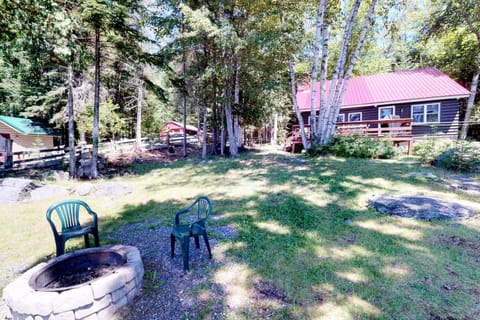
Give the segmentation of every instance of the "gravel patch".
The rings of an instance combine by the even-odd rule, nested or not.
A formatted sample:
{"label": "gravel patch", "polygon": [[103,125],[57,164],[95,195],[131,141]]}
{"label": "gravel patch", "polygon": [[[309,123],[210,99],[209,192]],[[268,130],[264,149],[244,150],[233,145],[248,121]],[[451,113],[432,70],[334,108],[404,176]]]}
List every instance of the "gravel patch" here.
{"label": "gravel patch", "polygon": [[[196,249],[192,238],[190,248],[190,272],[183,273],[183,262],[180,247],[176,241],[175,255],[173,260],[170,255],[170,235],[171,227],[161,226],[161,220],[151,220],[145,222],[124,226],[104,239],[108,241],[134,246],[140,250],[145,270],[143,285],[141,292],[123,312],[123,320],[150,320],[193,319],[224,319],[226,313],[224,303],[225,294],[222,287],[213,281],[212,276],[227,261],[218,261],[214,258],[210,260],[202,238],[200,241],[200,249]],[[220,242],[235,238],[238,234],[236,229],[230,225],[216,227],[210,226],[208,230],[210,243],[214,257],[216,245]],[[7,309],[4,303],[0,298],[0,319],[7,319]]]}
{"label": "gravel patch", "polygon": [[[125,312],[124,319],[129,320],[139,319],[146,320],[179,319],[198,319],[201,314],[203,318],[212,319],[225,319],[223,300],[224,296],[223,289],[210,278],[220,266],[222,262],[208,259],[208,254],[202,238],[200,241],[200,249],[196,249],[192,238],[190,249],[190,272],[184,274],[181,250],[177,240],[174,259],[170,255],[170,235],[171,227],[159,226],[160,221],[148,221],[146,222],[125,226],[109,236],[112,240],[122,244],[135,246],[140,250],[145,268],[144,284],[141,293],[134,301]],[[237,232],[233,226],[208,227],[210,244],[214,253],[217,242],[237,237]]]}

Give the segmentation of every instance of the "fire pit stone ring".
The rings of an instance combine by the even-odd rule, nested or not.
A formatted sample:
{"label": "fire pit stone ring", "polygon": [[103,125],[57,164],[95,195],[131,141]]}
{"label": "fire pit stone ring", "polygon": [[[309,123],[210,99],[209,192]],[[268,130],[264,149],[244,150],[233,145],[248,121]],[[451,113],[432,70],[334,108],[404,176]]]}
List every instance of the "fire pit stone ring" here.
{"label": "fire pit stone ring", "polygon": [[[3,299],[8,308],[9,313],[8,318],[16,320],[35,320],[68,319],[75,320],[86,319],[115,319],[119,317],[118,311],[131,302],[141,289],[144,269],[139,250],[135,247],[122,245],[111,245],[102,247],[85,249],[66,254],[31,268],[3,289]],[[73,268],[84,263],[81,257],[91,257],[100,259],[98,263],[104,263],[103,259],[109,259],[108,263],[114,266],[97,277],[83,282],[67,286],[48,287],[52,281],[48,276],[56,269],[66,269]],[[78,273],[76,269],[72,273]]]}

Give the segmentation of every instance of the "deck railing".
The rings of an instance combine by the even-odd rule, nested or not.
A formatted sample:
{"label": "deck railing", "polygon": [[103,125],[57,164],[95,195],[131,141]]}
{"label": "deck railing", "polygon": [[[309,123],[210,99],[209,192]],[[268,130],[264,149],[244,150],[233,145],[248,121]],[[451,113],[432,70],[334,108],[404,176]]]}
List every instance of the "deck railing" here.
{"label": "deck railing", "polygon": [[[390,139],[394,144],[398,145],[403,142],[408,143],[408,154],[411,155],[413,148],[412,123],[412,118],[403,118],[401,119],[389,119],[347,122],[337,123],[335,134],[344,135],[352,135],[357,134],[362,135],[366,135],[380,139]],[[302,145],[299,125],[294,125],[291,133],[287,136],[286,147],[291,146],[291,151],[295,153],[295,145]],[[310,139],[310,125],[305,125],[305,128],[307,139]]]}
{"label": "deck railing", "polygon": [[406,118],[404,119],[390,119],[349,122],[337,123],[336,128],[336,133],[342,135],[357,134],[355,133],[376,137],[382,137],[386,136],[397,137],[411,137],[412,133],[412,118]]}

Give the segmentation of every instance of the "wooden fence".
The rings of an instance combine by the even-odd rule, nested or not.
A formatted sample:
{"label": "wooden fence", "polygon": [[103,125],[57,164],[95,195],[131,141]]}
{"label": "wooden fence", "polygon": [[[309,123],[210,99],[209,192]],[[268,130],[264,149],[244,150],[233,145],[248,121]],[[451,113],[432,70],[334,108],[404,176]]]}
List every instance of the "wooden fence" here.
{"label": "wooden fence", "polygon": [[[61,146],[51,149],[33,149],[26,151],[22,151],[10,153],[4,152],[0,152],[0,173],[12,172],[25,169],[50,167],[60,165],[69,161],[69,147]],[[161,135],[142,138],[142,149],[147,150],[165,149],[169,146],[183,146],[183,135]],[[99,154],[118,153],[124,153],[134,151],[136,144],[136,139],[129,139],[116,141],[100,143],[98,149]],[[76,146],[75,152],[77,160],[83,154],[91,153],[92,145]],[[196,136],[187,136],[187,145],[198,145],[198,140]]]}

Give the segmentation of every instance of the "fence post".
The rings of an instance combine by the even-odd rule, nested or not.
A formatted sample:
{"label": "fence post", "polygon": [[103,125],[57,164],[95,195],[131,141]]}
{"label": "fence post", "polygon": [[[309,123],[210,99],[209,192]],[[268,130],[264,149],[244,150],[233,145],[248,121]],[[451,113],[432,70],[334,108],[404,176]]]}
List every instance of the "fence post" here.
{"label": "fence post", "polygon": [[13,160],[12,145],[12,140],[6,140],[6,148],[5,163],[4,165],[5,169],[9,169],[13,167]]}

